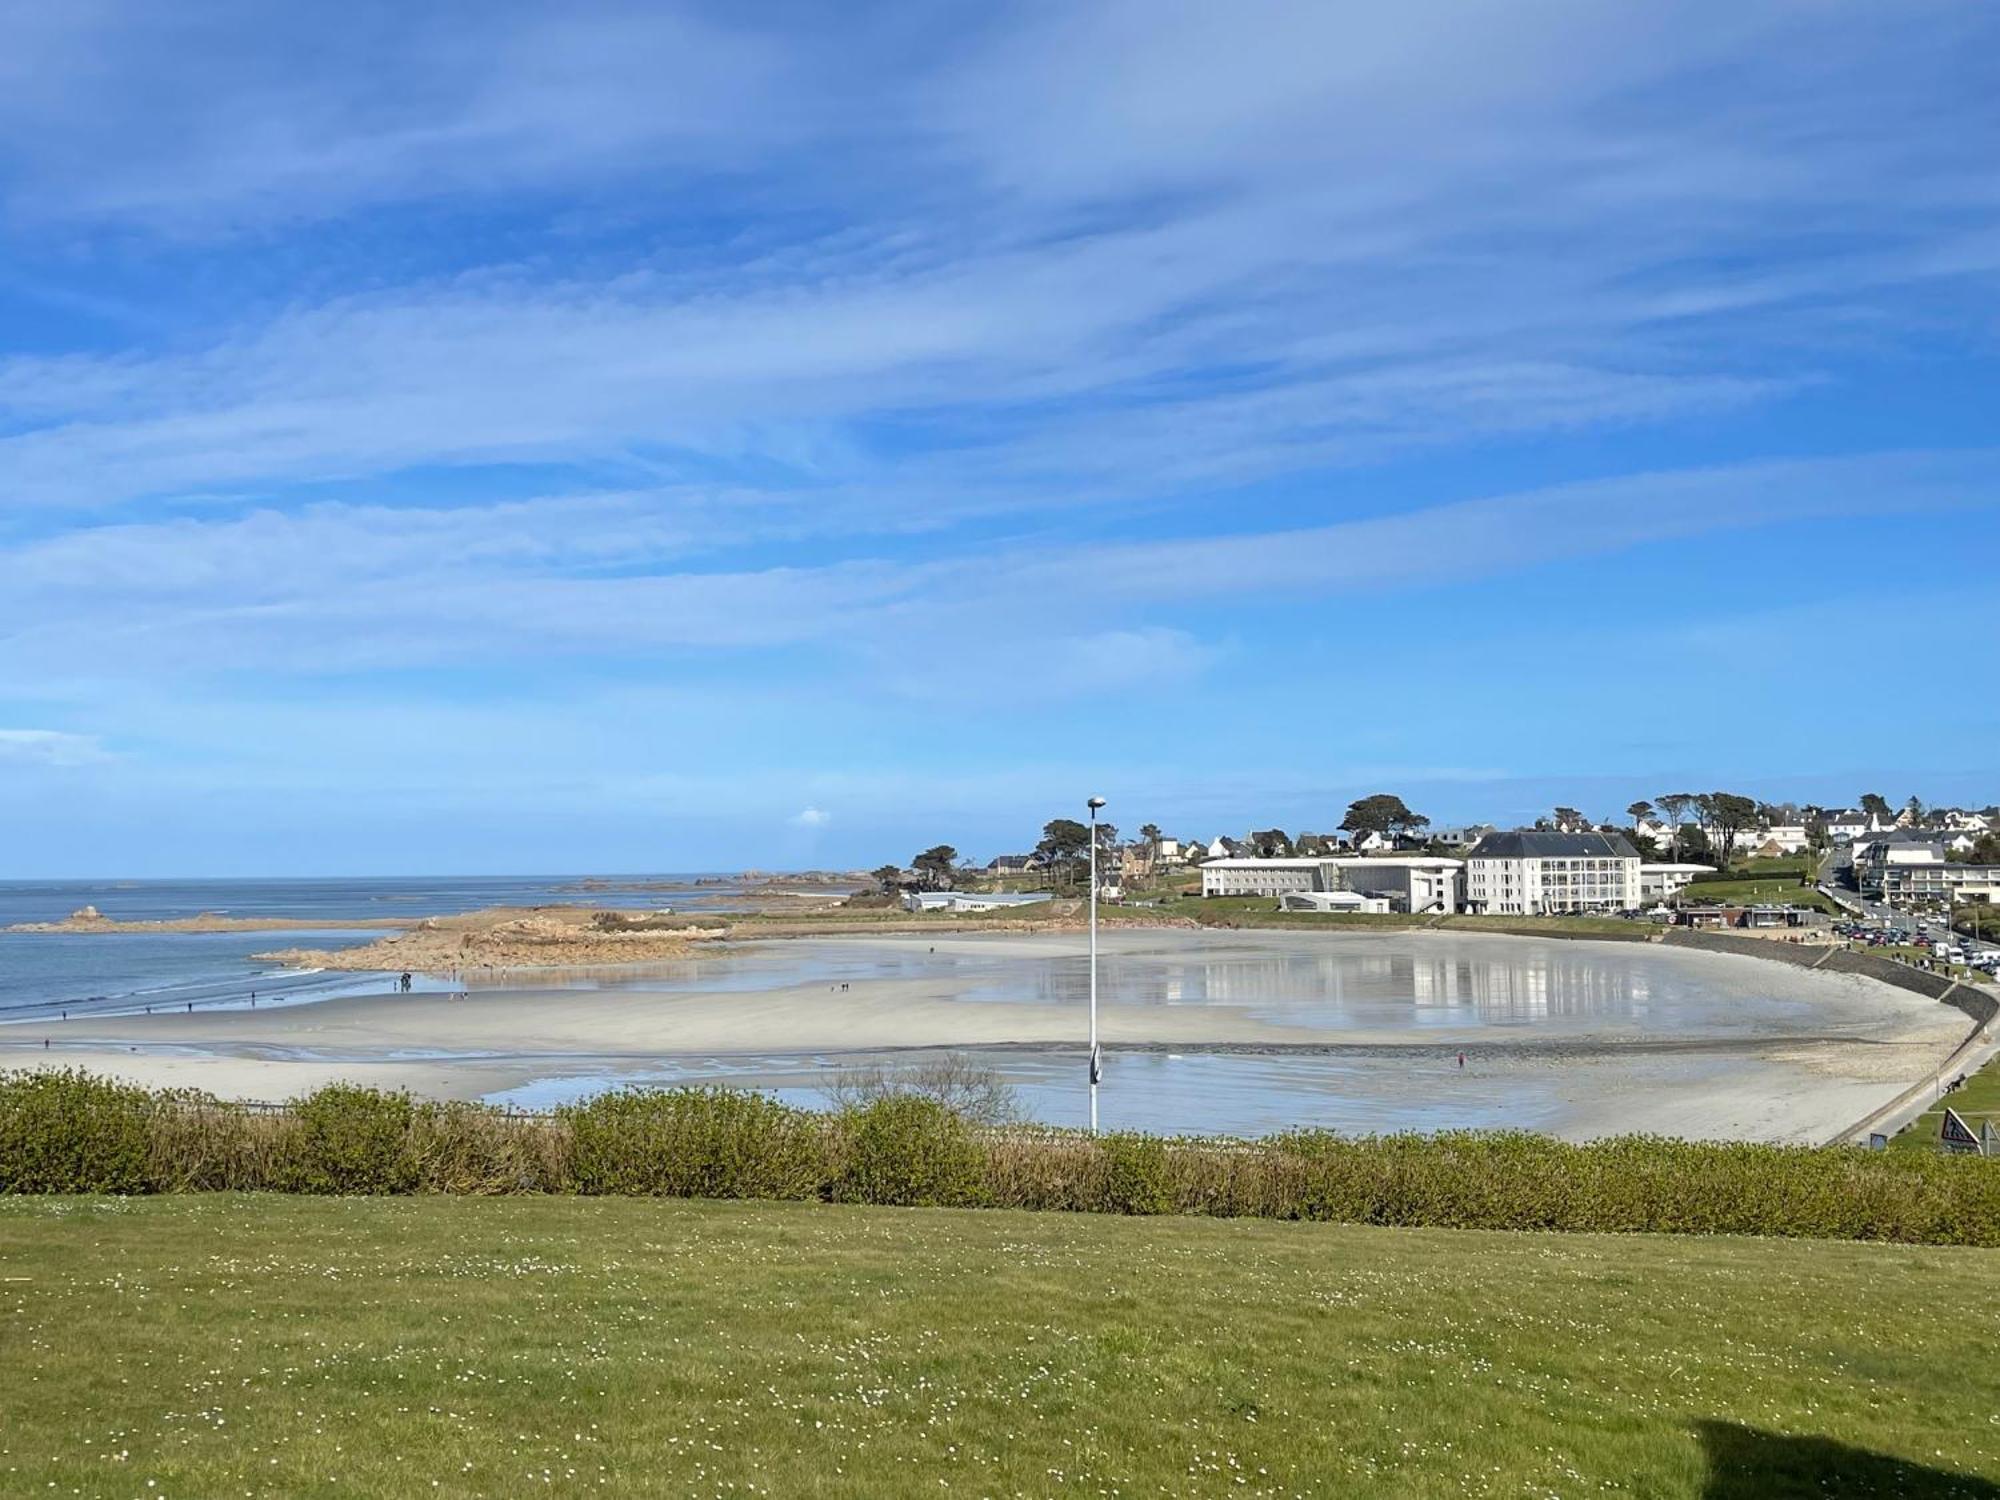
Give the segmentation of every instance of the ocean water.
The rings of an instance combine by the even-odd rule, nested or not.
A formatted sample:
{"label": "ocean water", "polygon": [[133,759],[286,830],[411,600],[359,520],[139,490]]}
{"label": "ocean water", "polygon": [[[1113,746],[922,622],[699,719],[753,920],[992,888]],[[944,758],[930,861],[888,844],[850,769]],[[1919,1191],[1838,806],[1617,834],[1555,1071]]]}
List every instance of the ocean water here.
{"label": "ocean water", "polygon": [[206,934],[57,934],[0,932],[0,1023],[52,1016],[239,1004],[296,1002],[380,988],[382,976],[285,971],[254,959],[254,954],[298,946],[328,947],[368,941],[390,929],[370,924],[386,919],[448,914],[501,905],[576,904],[617,909],[710,909],[740,895],[743,887],[723,877],[696,873],[615,877],[479,877],[244,880],[0,882],[0,930],[20,923],[57,921],[88,904],[118,920],[174,919],[209,914],[353,923],[351,927]]}

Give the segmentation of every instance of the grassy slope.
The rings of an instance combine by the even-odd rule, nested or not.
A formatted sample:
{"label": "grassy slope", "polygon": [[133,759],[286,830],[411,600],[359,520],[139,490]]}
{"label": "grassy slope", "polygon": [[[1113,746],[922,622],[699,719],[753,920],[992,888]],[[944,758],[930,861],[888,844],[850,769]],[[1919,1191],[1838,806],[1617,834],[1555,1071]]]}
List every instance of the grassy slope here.
{"label": "grassy slope", "polygon": [[1933,1151],[1937,1149],[1944,1108],[1953,1108],[1977,1133],[1983,1121],[1990,1118],[2000,1130],[2000,1060],[1994,1060],[1969,1078],[1960,1089],[1942,1098],[1934,1106],[1891,1140],[1892,1150]]}
{"label": "grassy slope", "polygon": [[628,1200],[504,1199],[322,1200],[218,1196],[167,1200],[0,1200],[0,1356],[9,1408],[0,1430],[0,1492],[186,1496],[1137,1494],[1996,1494],[1967,1475],[2000,1476],[1994,1253],[1818,1243],[1479,1234],[1293,1225]]}
{"label": "grassy slope", "polygon": [[1838,904],[1812,887],[1800,885],[1796,877],[1781,876],[1774,878],[1752,878],[1698,882],[1688,887],[1678,898],[1681,904],[1717,904],[1730,905],[1763,904],[1787,905],[1810,908],[1836,914],[1841,910]]}

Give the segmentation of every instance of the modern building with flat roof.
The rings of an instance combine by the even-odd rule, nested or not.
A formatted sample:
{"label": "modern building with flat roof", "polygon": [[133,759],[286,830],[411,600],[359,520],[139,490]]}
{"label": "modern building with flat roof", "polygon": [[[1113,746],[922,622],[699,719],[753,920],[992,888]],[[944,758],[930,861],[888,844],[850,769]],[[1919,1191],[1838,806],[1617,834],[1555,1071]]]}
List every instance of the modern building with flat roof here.
{"label": "modern building with flat roof", "polygon": [[1388,899],[1391,911],[1456,913],[1464,899],[1464,861],[1438,856],[1381,856],[1377,857],[1337,857],[1328,861],[1338,870],[1341,889]]}
{"label": "modern building with flat roof", "polygon": [[1690,863],[1662,863],[1642,862],[1639,868],[1640,893],[1643,900],[1649,902],[1664,901],[1678,894],[1692,884],[1697,875],[1714,873],[1716,867]]}
{"label": "modern building with flat roof", "polygon": [[1389,910],[1455,912],[1462,896],[1462,861],[1432,856],[1329,857],[1229,858],[1210,860],[1201,866],[1203,896],[1282,896],[1296,892],[1354,892],[1387,900]]}
{"label": "modern building with flat roof", "polygon": [[1260,858],[1245,857],[1210,858],[1200,866],[1203,896],[1279,896],[1292,891],[1324,891],[1341,889],[1334,860],[1312,857]]}
{"label": "modern building with flat roof", "polygon": [[1388,899],[1345,890],[1329,891],[1288,891],[1279,897],[1280,908],[1285,911],[1348,914],[1362,913],[1387,914],[1391,909]]}
{"label": "modern building with flat roof", "polygon": [[903,904],[907,910],[916,913],[936,912],[971,913],[1045,902],[1051,899],[1051,892],[985,893],[954,891],[910,892],[903,897]]}

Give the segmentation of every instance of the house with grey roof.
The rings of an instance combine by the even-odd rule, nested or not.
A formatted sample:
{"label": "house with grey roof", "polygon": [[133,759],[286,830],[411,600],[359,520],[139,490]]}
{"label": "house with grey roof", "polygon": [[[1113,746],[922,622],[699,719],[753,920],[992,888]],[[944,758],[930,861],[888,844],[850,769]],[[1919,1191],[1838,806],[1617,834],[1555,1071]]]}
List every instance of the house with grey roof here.
{"label": "house with grey roof", "polygon": [[1487,834],[1466,854],[1465,901],[1468,912],[1508,915],[1540,915],[1626,912],[1640,910],[1642,899],[1639,852],[1621,834],[1597,832],[1564,833],[1520,830]]}

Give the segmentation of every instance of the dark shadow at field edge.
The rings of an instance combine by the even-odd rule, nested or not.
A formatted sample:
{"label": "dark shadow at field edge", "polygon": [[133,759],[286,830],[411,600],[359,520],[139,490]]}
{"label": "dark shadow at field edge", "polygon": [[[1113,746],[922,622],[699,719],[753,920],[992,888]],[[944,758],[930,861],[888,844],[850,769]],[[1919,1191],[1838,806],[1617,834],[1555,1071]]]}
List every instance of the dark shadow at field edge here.
{"label": "dark shadow at field edge", "polygon": [[1704,1421],[1696,1425],[1709,1468],[1702,1500],[1789,1500],[1793,1497],[1897,1496],[1899,1500],[2000,1500],[2000,1486],[1976,1476],[1917,1464],[1821,1437],[1782,1435],[1720,1421]]}

